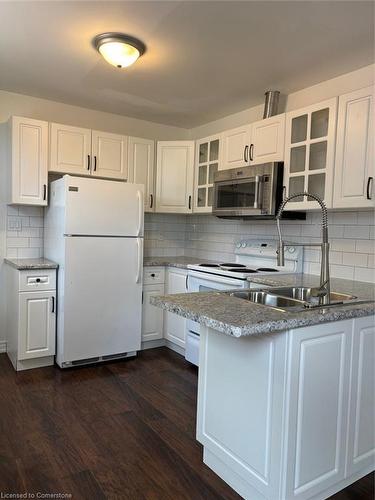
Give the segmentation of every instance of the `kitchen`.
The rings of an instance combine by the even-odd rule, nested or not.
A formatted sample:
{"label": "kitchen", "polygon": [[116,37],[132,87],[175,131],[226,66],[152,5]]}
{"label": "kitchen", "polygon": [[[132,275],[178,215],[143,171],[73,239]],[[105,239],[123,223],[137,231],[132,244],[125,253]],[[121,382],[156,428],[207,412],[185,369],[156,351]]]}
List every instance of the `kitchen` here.
{"label": "kitchen", "polygon": [[[0,287],[1,437],[0,486],[1,494],[62,493],[77,498],[269,498],[369,498],[373,497],[374,441],[374,199],[373,114],[374,74],[372,2],[167,2],[103,2],[1,2],[0,143]],[[135,48],[139,59],[130,68],[115,68],[104,48],[114,41]],[[278,42],[271,43],[262,23],[271,23]],[[279,49],[280,64],[269,64]],[[230,30],[226,43],[217,36]],[[320,43],[310,44],[319,32]]]}

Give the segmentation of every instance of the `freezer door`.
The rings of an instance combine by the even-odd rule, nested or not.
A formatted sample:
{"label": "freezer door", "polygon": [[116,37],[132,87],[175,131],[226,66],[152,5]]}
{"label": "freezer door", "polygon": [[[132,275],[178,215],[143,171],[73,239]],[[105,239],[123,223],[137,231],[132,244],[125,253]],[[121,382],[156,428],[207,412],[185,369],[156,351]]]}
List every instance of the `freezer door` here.
{"label": "freezer door", "polygon": [[139,237],[143,236],[143,218],[144,213],[143,196],[143,185],[112,181],[65,176],[65,189],[66,203],[65,216],[65,228],[64,233],[69,235],[130,236]]}
{"label": "freezer door", "polygon": [[57,360],[60,365],[67,362],[139,350],[141,342],[143,239],[133,238],[65,237],[66,255],[64,281],[63,311],[59,310],[63,315],[63,322],[59,322],[61,329],[57,334],[59,338]]}

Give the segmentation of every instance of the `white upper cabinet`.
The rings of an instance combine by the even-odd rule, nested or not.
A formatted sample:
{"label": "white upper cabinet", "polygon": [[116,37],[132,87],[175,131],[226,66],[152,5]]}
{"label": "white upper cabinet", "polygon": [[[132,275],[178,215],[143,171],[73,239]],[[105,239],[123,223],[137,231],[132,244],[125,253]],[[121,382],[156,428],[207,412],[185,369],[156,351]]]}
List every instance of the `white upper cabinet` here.
{"label": "white upper cabinet", "polygon": [[156,192],[156,212],[173,213],[192,213],[194,159],[194,141],[161,141],[157,143],[157,169]]}
{"label": "white upper cabinet", "polygon": [[[324,200],[328,208],[332,208],[334,160],[336,125],[337,97],[315,104],[308,107],[290,112],[286,114],[285,153],[284,178],[285,191],[287,196],[307,191],[318,196]],[[316,201],[302,197],[297,197],[287,205],[286,210],[303,210],[316,209],[320,206]]]}
{"label": "white upper cabinet", "polygon": [[212,212],[214,175],[219,170],[220,160],[220,144],[221,146],[220,136],[216,135],[197,141],[196,144],[195,169],[194,192],[194,206],[193,211],[196,212],[208,213]]}
{"label": "white upper cabinet", "polygon": [[93,175],[110,179],[119,179],[126,180],[128,175],[127,154],[127,149],[128,145],[126,136],[92,130],[92,159],[93,163],[91,166]]}
{"label": "white upper cabinet", "polygon": [[144,208],[145,212],[153,212],[155,208],[154,179],[154,170],[155,150],[154,141],[146,139],[134,137],[129,137],[128,148],[128,168],[129,172],[128,177],[128,181],[132,183],[143,184],[144,186],[144,200],[145,204]]}
{"label": "white upper cabinet", "polygon": [[9,153],[10,167],[10,192],[8,196],[8,202],[14,204],[41,205],[47,205],[48,157],[48,122],[14,116],[9,120],[10,136],[10,149]]}
{"label": "white upper cabinet", "polygon": [[249,152],[251,141],[251,125],[246,125],[244,126],[233,129],[223,132],[222,137],[222,150],[221,161],[219,169],[222,170],[240,167],[250,164],[250,157]]}
{"label": "white upper cabinet", "polygon": [[52,172],[77,175],[101,177],[111,179],[126,180],[127,176],[127,137],[121,135],[104,132],[94,131],[88,129],[53,123],[50,123],[50,161],[49,170]]}
{"label": "white upper cabinet", "polygon": [[352,208],[374,207],[375,203],[374,183],[375,169],[374,146],[373,113],[374,87],[368,87],[340,96],[339,100],[338,121],[337,135],[333,208]]}
{"label": "white upper cabinet", "polygon": [[276,161],[283,161],[284,157],[285,123],[285,114],[280,114],[266,119],[260,120],[249,125],[223,132],[222,137],[222,152],[220,166],[221,170]]}
{"label": "white upper cabinet", "polygon": [[255,122],[251,126],[251,143],[249,147],[249,156],[250,164],[259,164],[268,162],[283,161],[284,157],[285,124],[285,114],[281,114]]}
{"label": "white upper cabinet", "polygon": [[91,130],[83,128],[76,127],[54,123],[50,123],[50,159],[49,170],[53,172],[59,172],[67,174],[91,175]]}

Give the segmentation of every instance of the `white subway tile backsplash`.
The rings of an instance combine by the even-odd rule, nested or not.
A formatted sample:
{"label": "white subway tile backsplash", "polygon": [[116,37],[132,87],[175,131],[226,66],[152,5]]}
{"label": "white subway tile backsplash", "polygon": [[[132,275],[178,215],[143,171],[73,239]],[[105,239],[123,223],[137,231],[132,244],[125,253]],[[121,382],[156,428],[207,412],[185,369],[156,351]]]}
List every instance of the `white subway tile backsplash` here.
{"label": "white subway tile backsplash", "polygon": [[368,239],[369,237],[369,226],[349,225],[348,225],[344,227],[344,238],[361,239]]}
{"label": "white subway tile backsplash", "polygon": [[43,217],[37,216],[31,216],[30,219],[30,226],[33,227],[43,228]]}
{"label": "white subway tile backsplash", "polygon": [[[145,235],[144,252],[145,256],[179,256],[183,255],[216,260],[234,260],[234,243],[242,239],[277,239],[276,225],[274,221],[232,221],[220,219],[207,215],[145,214]],[[365,210],[357,212],[329,212],[329,232],[331,247],[330,257],[331,267],[331,276],[371,282],[374,278],[375,229],[374,212]],[[43,211],[42,207],[8,206],[7,256],[22,258],[43,256]],[[290,241],[320,243],[321,239],[321,215],[317,212],[307,214],[307,221],[282,221],[282,230],[284,237]],[[320,249],[306,247],[304,255],[304,273],[320,274]],[[13,220],[19,221],[22,227],[16,230],[8,228]]]}
{"label": "white subway tile backsplash", "polygon": [[358,216],[357,212],[337,212],[332,214],[332,217],[328,217],[332,224],[342,224],[346,225],[351,224],[356,224],[358,220]]}
{"label": "white subway tile backsplash", "polygon": [[42,217],[43,215],[43,207],[33,206],[19,206],[18,212],[20,216],[37,216]]}
{"label": "white subway tile backsplash", "polygon": [[43,255],[42,248],[38,247],[36,248],[19,248],[18,251],[17,258],[38,258],[42,256]]}
{"label": "white subway tile backsplash", "polygon": [[[8,218],[7,223],[7,243],[6,256],[14,258],[36,258],[43,255],[43,208],[30,206],[8,206],[7,209]],[[12,228],[17,227],[17,229]]]}
{"label": "white subway tile backsplash", "polygon": [[375,225],[375,213],[373,210],[370,210],[366,211],[358,212],[358,218],[357,223],[360,225]]}
{"label": "white subway tile backsplash", "polygon": [[18,237],[7,237],[7,246],[14,248],[23,247],[28,247],[29,245],[29,240],[28,238]]}
{"label": "white subway tile backsplash", "polygon": [[[333,277],[345,279],[354,279],[354,267],[341,265],[331,264],[330,269],[331,277]],[[313,274],[320,274],[317,272]],[[320,266],[319,268],[319,273],[320,271]]]}
{"label": "white subway tile backsplash", "polygon": [[338,251],[355,252],[356,248],[356,240],[350,239],[330,239],[330,246],[331,250],[336,251]]}
{"label": "white subway tile backsplash", "polygon": [[368,258],[367,254],[357,253],[348,253],[344,252],[343,255],[343,265],[350,266],[367,267],[367,264]]}
{"label": "white subway tile backsplash", "polygon": [[361,281],[373,283],[375,282],[375,269],[363,268],[359,267],[355,267],[354,270],[354,279],[357,281]]}
{"label": "white subway tile backsplash", "polygon": [[373,254],[375,250],[375,244],[374,240],[356,240],[355,248],[356,252],[363,253]]}

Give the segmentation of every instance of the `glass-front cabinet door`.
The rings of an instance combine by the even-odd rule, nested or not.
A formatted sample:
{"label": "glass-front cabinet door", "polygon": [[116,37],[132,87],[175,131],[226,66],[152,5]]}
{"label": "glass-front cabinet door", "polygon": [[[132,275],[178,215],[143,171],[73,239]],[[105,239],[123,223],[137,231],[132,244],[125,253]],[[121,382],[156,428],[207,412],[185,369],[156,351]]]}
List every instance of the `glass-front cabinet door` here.
{"label": "glass-front cabinet door", "polygon": [[213,196],[213,188],[214,174],[219,170],[220,152],[220,136],[216,135],[202,139],[196,142],[196,154],[195,177],[194,202],[194,212],[208,213],[212,212]]}
{"label": "glass-front cabinet door", "polygon": [[[328,208],[332,208],[334,156],[335,144],[337,97],[308,107],[287,113],[286,118],[285,162],[284,179],[284,192],[287,196],[305,191],[318,195],[324,200]],[[296,197],[285,208],[289,210],[301,210],[318,209],[318,204],[314,200],[301,197]]]}

